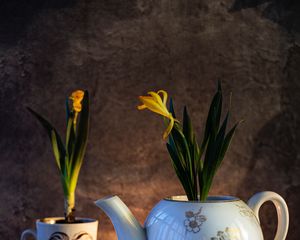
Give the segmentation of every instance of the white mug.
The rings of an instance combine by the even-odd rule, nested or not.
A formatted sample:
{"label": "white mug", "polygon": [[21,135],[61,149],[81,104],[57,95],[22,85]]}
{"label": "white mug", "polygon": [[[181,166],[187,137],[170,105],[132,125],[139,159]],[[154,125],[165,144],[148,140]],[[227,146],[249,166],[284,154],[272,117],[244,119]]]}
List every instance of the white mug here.
{"label": "white mug", "polygon": [[36,221],[36,230],[28,229],[23,232],[21,236],[21,240],[26,240],[29,236],[33,236],[36,240],[97,240],[98,221],[94,219],[82,218],[76,218],[76,223],[63,223],[64,218],[60,217],[53,217],[49,218],[40,219]]}

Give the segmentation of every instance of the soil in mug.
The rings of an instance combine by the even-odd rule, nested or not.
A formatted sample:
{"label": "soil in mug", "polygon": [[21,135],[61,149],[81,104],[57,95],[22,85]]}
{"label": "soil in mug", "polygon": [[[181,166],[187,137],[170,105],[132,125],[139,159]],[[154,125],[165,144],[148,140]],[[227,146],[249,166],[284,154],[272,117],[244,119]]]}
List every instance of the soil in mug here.
{"label": "soil in mug", "polygon": [[46,219],[41,219],[40,222],[48,224],[77,224],[93,222],[95,220],[89,219],[74,219],[76,220],[72,222],[68,222],[63,218],[44,218]]}

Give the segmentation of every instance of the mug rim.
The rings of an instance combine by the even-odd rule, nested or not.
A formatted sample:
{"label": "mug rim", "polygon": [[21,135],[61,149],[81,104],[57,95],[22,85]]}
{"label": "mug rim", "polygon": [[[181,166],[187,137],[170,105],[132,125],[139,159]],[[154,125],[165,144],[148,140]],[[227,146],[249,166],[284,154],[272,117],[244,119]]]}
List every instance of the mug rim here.
{"label": "mug rim", "polygon": [[39,225],[51,225],[55,226],[68,225],[72,225],[87,224],[96,223],[99,221],[96,219],[80,217],[77,217],[74,219],[79,220],[82,222],[66,223],[58,223],[57,221],[66,219],[63,217],[44,217],[46,218],[41,218],[36,220],[36,223]]}
{"label": "mug rim", "polygon": [[186,203],[229,203],[233,202],[240,201],[240,199],[236,197],[228,195],[218,195],[208,196],[207,200],[203,201],[197,201],[191,200],[193,201],[188,200],[186,195],[174,195],[176,196],[172,196],[164,198],[165,201],[175,202]]}

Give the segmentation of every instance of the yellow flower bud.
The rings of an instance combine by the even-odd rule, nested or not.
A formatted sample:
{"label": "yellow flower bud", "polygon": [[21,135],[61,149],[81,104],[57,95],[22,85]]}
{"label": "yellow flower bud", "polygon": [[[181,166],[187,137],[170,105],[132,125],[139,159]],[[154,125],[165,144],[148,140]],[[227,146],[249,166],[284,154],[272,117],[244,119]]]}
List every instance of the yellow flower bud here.
{"label": "yellow flower bud", "polygon": [[81,111],[81,102],[84,96],[84,91],[80,90],[77,90],[73,92],[69,98],[72,100],[73,100],[73,107],[74,111],[79,112]]}
{"label": "yellow flower bud", "polygon": [[75,112],[74,120],[74,124],[76,124],[77,117],[79,112],[81,112],[82,108],[82,106],[81,102],[83,99],[84,95],[84,91],[80,90],[77,90],[73,92],[69,98],[73,101],[73,109]]}

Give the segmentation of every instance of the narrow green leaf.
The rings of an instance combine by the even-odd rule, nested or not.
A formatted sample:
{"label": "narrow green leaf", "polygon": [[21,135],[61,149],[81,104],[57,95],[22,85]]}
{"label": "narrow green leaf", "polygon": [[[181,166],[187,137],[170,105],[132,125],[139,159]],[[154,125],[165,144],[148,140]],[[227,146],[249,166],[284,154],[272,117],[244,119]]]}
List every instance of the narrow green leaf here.
{"label": "narrow green leaf", "polygon": [[58,168],[61,170],[61,165],[60,160],[61,158],[60,153],[58,147],[56,135],[54,131],[52,129],[51,133],[51,137],[52,147],[54,155]]}
{"label": "narrow green leaf", "polygon": [[79,173],[81,167],[85,152],[87,143],[89,127],[89,95],[88,91],[85,91],[83,100],[82,101],[82,110],[80,113],[80,117],[78,125],[78,129],[75,143],[74,152],[71,168],[72,168],[71,173],[72,173],[71,180],[71,185],[72,189],[75,189],[76,187],[77,182]]}
{"label": "narrow green leaf", "polygon": [[67,96],[66,101],[66,118],[68,123],[69,118],[71,111],[70,113],[69,103],[69,99]]}
{"label": "narrow green leaf", "polygon": [[218,168],[221,163],[221,162],[224,158],[225,154],[227,151],[231,142],[232,138],[234,135],[236,129],[240,122],[236,123],[232,129],[228,132],[225,138],[221,149],[218,163]]}
{"label": "narrow green leaf", "polygon": [[194,141],[193,150],[193,156],[195,160],[195,162],[196,170],[195,168],[196,173],[200,171],[201,169],[202,171],[203,163],[201,159],[201,155],[197,140],[196,141],[196,137],[194,133],[194,139],[193,143]]}
{"label": "narrow green leaf", "polygon": [[[186,158],[190,158],[189,152],[188,145],[186,141],[185,137],[182,132],[178,124],[175,123],[173,128],[169,136],[172,138],[176,147],[177,151],[183,155],[185,160],[189,160],[189,159]],[[186,161],[186,165],[188,166],[188,162]]]}
{"label": "narrow green leaf", "polygon": [[194,190],[197,194],[195,195],[198,196],[197,176],[197,172],[198,174],[200,168],[202,168],[202,164],[201,160],[200,151],[197,140],[196,139],[196,135],[194,132],[193,126],[186,107],[184,107],[183,116],[183,132],[188,143],[190,154],[191,160],[192,172],[194,180],[192,181],[196,184],[194,184]]}
{"label": "narrow green leaf", "polygon": [[214,96],[212,101],[210,107],[206,123],[205,131],[203,140],[200,149],[201,155],[205,150],[205,154],[202,171],[200,172],[198,168],[199,175],[201,173],[201,177],[199,177],[199,184],[201,188],[200,193],[201,191],[201,198],[202,200],[206,198],[214,175],[216,171],[217,161],[218,163],[218,157],[226,129],[228,115],[225,119],[219,131],[220,120],[222,111],[222,91],[221,84],[222,83],[218,82],[218,90]]}
{"label": "narrow green leaf", "polygon": [[194,177],[193,176],[193,161],[192,161],[190,152],[189,145],[183,133],[179,127],[177,126],[179,125],[174,125],[174,126],[171,132],[171,136],[173,137],[178,152],[181,152],[184,157],[185,162],[187,167],[189,171],[189,176],[191,181],[193,181]]}
{"label": "narrow green leaf", "polygon": [[218,160],[223,143],[226,131],[227,124],[229,116],[229,112],[227,112],[226,116],[218,133],[215,140],[215,149],[216,147],[215,153],[216,157],[215,158],[211,164],[213,164],[213,168],[215,168],[217,166],[216,164]]}
{"label": "narrow green leaf", "polygon": [[47,132],[48,135],[51,141],[51,131],[54,130],[55,130],[49,122],[44,118],[36,112],[29,107],[26,107],[29,112],[40,122]]}
{"label": "narrow green leaf", "polygon": [[191,120],[188,113],[186,105],[184,108],[183,115],[183,133],[186,139],[189,144],[190,145],[194,144],[193,143],[194,138],[193,129],[191,122]]}
{"label": "narrow green leaf", "polygon": [[218,91],[214,96],[209,109],[208,116],[206,121],[206,125],[203,140],[200,148],[202,152],[203,152],[206,147],[209,138],[215,136],[218,130],[219,126],[220,119],[222,108],[222,92],[220,91]]}
{"label": "narrow green leaf", "polygon": [[186,167],[186,162],[183,155],[182,151],[179,144],[178,143],[176,144],[174,140],[174,138],[172,134],[170,134],[169,137],[169,144],[172,148],[178,157],[179,160],[182,167],[183,167],[184,171],[186,170],[187,166]]}
{"label": "narrow green leaf", "polygon": [[175,119],[176,117],[173,103],[173,100],[170,96],[169,107],[169,112],[173,114],[172,115]]}
{"label": "narrow green leaf", "polygon": [[198,147],[192,125],[187,109],[187,107],[184,107],[183,116],[183,133],[187,142],[189,154],[190,156],[189,166],[190,176],[192,180],[193,186],[193,191],[197,198],[198,193],[197,190],[198,189],[197,184],[197,176],[196,169],[200,167],[197,165],[199,165],[197,157],[197,153],[196,151]]}
{"label": "narrow green leaf", "polygon": [[236,128],[238,124],[238,123],[228,132],[226,136],[225,135],[226,127],[228,119],[229,113],[227,113],[226,117],[218,134],[216,139],[210,144],[211,143],[207,144],[210,146],[207,150],[206,154],[206,158],[204,164],[204,169],[202,175],[202,180],[201,184],[202,188],[201,194],[204,200],[208,195],[208,193],[215,175],[217,170],[219,167],[224,157]]}
{"label": "narrow green leaf", "polygon": [[[39,121],[46,131],[51,142],[51,144],[54,138],[53,135],[55,135],[56,142],[55,140],[55,142],[57,146],[57,151],[59,152],[59,159],[60,163],[58,166],[61,170],[63,169],[66,153],[66,151],[60,136],[59,135],[54,127],[44,118],[33,110],[31,108],[27,107],[27,110]],[[55,159],[57,157],[56,153],[54,152]],[[56,147],[52,145],[52,149],[55,149]]]}
{"label": "narrow green leaf", "polygon": [[190,189],[187,176],[185,176],[185,168],[186,167],[182,166],[181,161],[176,153],[176,149],[174,149],[171,145],[167,143],[166,145],[169,153],[171,157],[173,167],[174,167],[176,174],[178,177],[185,191],[189,193],[188,195],[191,195],[191,189]]}
{"label": "narrow green leaf", "polygon": [[66,146],[67,154],[69,157],[72,162],[72,157],[75,145],[76,134],[75,133],[75,128],[76,126],[74,124],[74,114],[70,112],[69,117],[67,124],[66,141]]}
{"label": "narrow green leaf", "polygon": [[[195,173],[195,168],[194,159],[192,159],[189,144],[183,132],[179,123],[175,123],[173,128],[169,137],[169,141],[170,145],[175,146],[174,149],[176,149],[178,155],[181,162],[183,162],[182,165],[185,169],[186,178],[188,179],[189,187],[191,189],[196,189],[195,184],[197,184],[195,180],[195,176],[194,171]],[[193,195],[191,199],[195,200],[195,195]],[[194,192],[193,190],[191,194],[195,194],[195,190]]]}
{"label": "narrow green leaf", "polygon": [[215,111],[216,116],[215,127],[215,131],[216,133],[219,129],[220,122],[222,111],[222,92],[221,83],[222,82],[218,81],[218,89],[217,93],[219,93],[220,97],[218,98],[220,98],[217,106],[216,107],[216,113]]}

